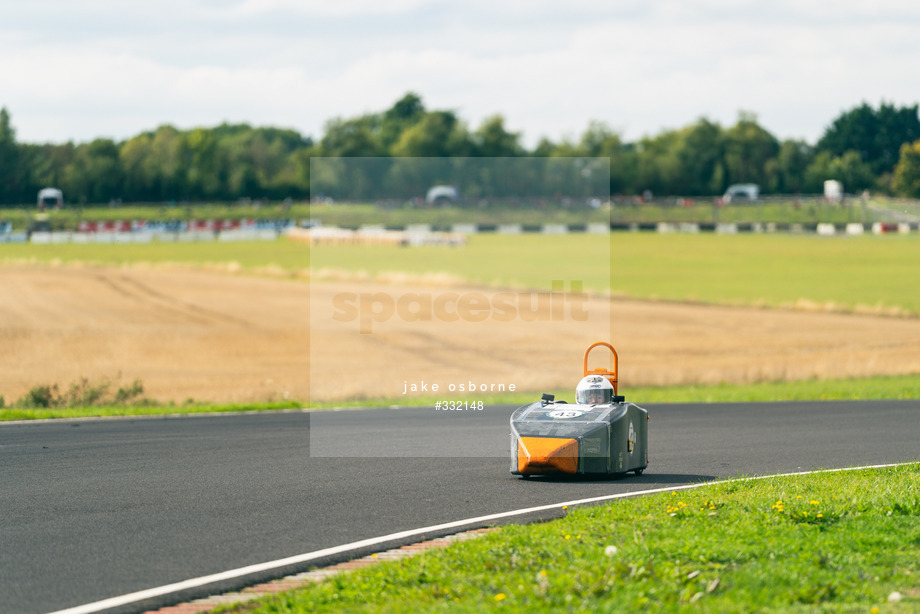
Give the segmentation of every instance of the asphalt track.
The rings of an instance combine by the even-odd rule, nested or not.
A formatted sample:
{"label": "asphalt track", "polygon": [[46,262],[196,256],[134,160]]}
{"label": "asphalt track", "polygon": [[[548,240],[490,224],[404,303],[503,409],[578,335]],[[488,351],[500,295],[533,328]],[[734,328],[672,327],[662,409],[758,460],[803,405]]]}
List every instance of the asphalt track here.
{"label": "asphalt track", "polygon": [[[28,614],[55,611],[189,579],[397,532],[506,511],[604,495],[681,485],[723,478],[920,460],[920,401],[877,401],[690,405],[650,405],[649,443],[651,463],[645,475],[608,480],[519,479],[508,472],[508,407],[491,407],[482,412],[436,412],[433,408],[328,412],[311,415],[304,412],[144,419],[76,420],[0,425],[0,612]],[[288,568],[128,605],[118,611],[140,611],[297,570]],[[361,550],[302,565],[310,567],[364,554]],[[551,510],[519,517],[515,521],[554,517],[562,512]]]}

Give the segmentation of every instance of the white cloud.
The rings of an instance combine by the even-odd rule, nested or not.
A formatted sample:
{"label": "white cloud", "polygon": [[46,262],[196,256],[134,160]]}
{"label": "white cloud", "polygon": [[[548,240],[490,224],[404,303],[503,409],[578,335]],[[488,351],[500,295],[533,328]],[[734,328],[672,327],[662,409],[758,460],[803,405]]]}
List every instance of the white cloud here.
{"label": "white cloud", "polygon": [[920,82],[912,78],[920,51],[915,41],[920,21],[920,4],[885,0],[870,4],[848,0],[829,5],[814,1],[740,2],[724,0],[630,2],[511,0],[505,2],[422,0],[321,2],[288,0],[197,1],[165,0],[155,5],[97,0],[79,3],[39,0],[28,3],[0,2],[6,17],[0,25],[0,104],[9,109],[21,141],[87,140],[99,136],[124,138],[167,122],[183,127],[233,121],[292,127],[317,137],[327,119],[385,109],[409,89],[420,93],[429,108],[453,108],[472,125],[498,112],[532,144],[540,137],[577,136],[592,118],[606,121],[632,139],[690,123],[702,115],[730,125],[741,108],[758,114],[762,124],[780,137],[803,137],[813,142],[839,112],[865,101],[915,104],[920,98]]}
{"label": "white cloud", "polygon": [[342,17],[347,16],[365,17],[369,15],[408,13],[412,11],[434,3],[430,0],[388,0],[384,2],[377,0],[338,0],[334,1],[322,0],[244,0],[229,8],[230,14],[244,16],[259,14],[271,14],[277,12],[292,12],[309,16],[325,15]]}

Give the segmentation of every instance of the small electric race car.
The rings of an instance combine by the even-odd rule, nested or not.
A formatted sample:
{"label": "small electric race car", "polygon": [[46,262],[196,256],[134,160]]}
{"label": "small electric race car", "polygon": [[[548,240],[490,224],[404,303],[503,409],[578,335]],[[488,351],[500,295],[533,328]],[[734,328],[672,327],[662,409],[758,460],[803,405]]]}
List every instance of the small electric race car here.
{"label": "small electric race car", "polygon": [[[533,475],[564,474],[590,474],[613,475],[633,472],[640,476],[648,465],[647,446],[647,411],[617,394],[618,356],[612,344],[597,341],[585,351],[583,366],[583,378],[576,389],[576,404],[555,400],[553,395],[544,394],[542,400],[516,409],[511,418],[511,473],[526,478]],[[601,367],[588,371],[588,354],[597,346],[608,347],[613,355],[613,371]]]}

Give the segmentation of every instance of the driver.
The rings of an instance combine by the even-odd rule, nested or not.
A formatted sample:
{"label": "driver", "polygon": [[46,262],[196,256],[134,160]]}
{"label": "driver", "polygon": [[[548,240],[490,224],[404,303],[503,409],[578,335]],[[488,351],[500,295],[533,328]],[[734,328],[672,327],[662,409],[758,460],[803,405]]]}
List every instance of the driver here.
{"label": "driver", "polygon": [[613,392],[613,386],[607,378],[599,375],[590,375],[583,378],[579,383],[576,389],[576,403],[580,404],[591,405],[608,404],[612,402]]}

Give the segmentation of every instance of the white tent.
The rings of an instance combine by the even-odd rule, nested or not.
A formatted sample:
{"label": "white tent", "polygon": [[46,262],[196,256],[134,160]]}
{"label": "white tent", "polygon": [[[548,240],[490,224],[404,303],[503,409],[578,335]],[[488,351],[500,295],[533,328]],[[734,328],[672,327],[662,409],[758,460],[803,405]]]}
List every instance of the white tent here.
{"label": "white tent", "polygon": [[42,189],[38,192],[38,206],[42,208],[50,206],[63,206],[63,194],[60,189],[47,187]]}

